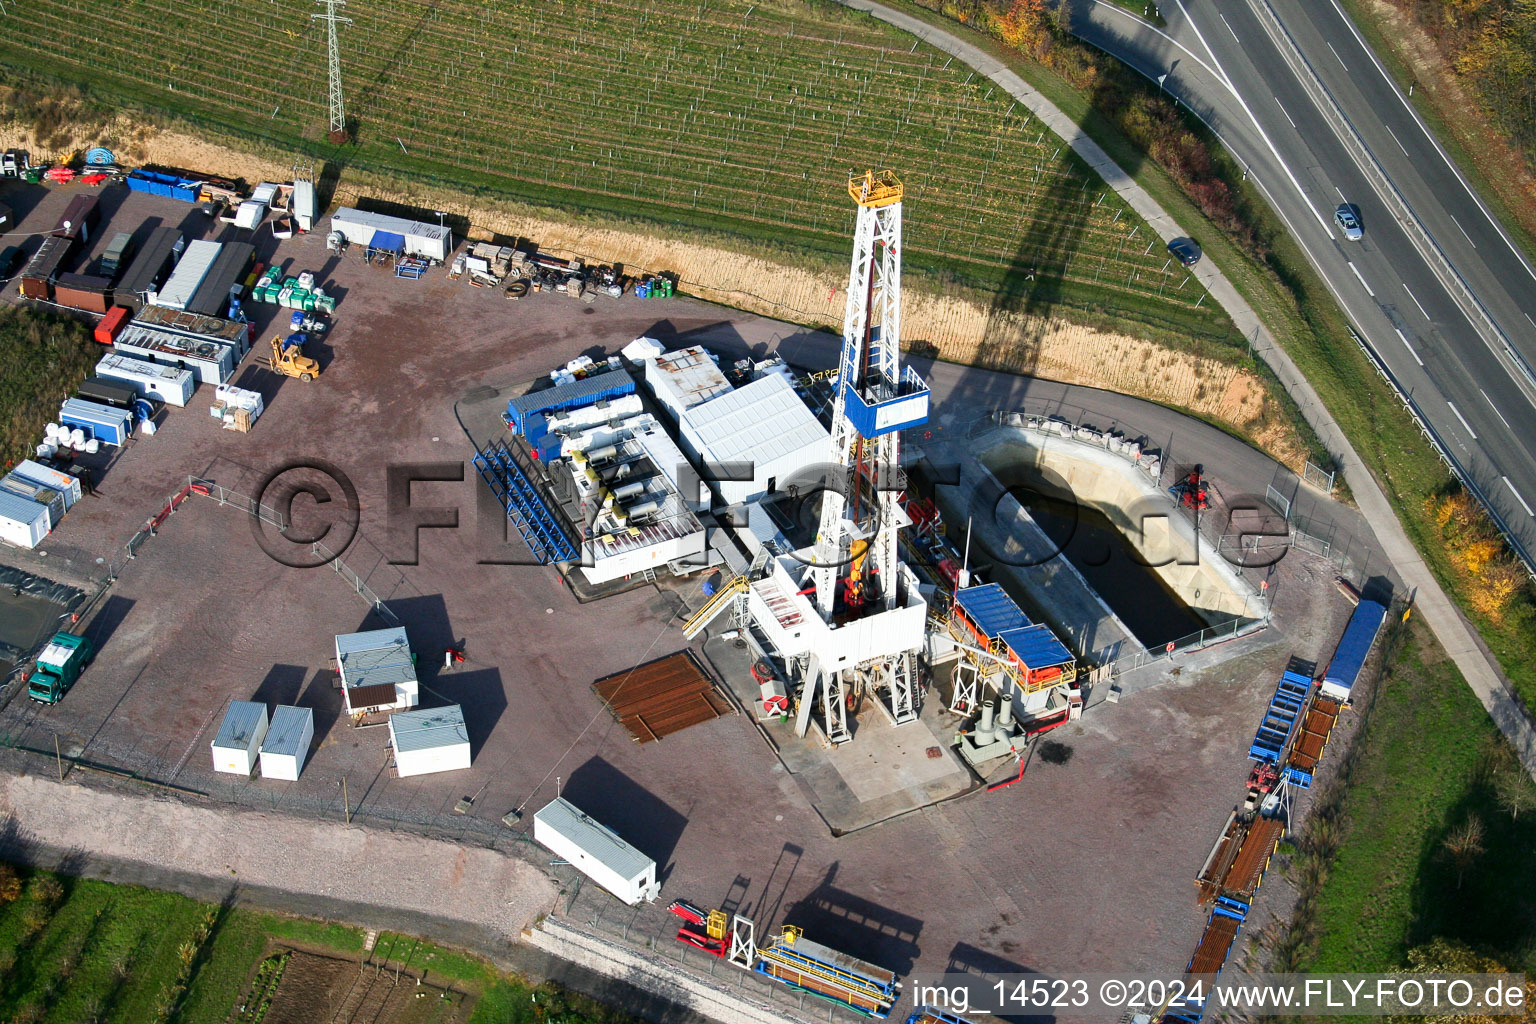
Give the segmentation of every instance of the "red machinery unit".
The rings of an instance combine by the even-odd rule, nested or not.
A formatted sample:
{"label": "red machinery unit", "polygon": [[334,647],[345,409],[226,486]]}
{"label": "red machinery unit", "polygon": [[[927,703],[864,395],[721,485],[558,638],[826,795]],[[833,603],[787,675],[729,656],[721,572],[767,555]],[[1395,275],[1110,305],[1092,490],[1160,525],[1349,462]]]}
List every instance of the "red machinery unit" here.
{"label": "red machinery unit", "polygon": [[682,900],[676,900],[667,908],[674,914],[681,918],[684,923],[675,937],[680,941],[718,957],[723,957],[727,951],[727,940],[725,935],[726,917],[722,911],[716,910],[706,912]]}

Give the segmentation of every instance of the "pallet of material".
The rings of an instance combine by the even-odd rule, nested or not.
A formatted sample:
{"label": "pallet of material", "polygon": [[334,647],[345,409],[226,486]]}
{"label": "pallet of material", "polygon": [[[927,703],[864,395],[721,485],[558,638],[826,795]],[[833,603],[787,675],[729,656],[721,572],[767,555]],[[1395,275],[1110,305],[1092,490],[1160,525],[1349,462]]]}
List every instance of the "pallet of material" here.
{"label": "pallet of material", "polygon": [[1200,903],[1208,902],[1220,894],[1223,881],[1227,876],[1248,832],[1248,824],[1240,820],[1235,812],[1230,815],[1222,832],[1196,879]]}
{"label": "pallet of material", "polygon": [[646,743],[732,712],[733,708],[715,689],[714,685],[689,650],[677,653],[598,680],[592,686],[616,718],[638,743]]}
{"label": "pallet of material", "polygon": [[1340,704],[1319,695],[1314,699],[1304,719],[1302,727],[1294,743],[1291,753],[1290,764],[1309,772],[1317,766],[1340,713]]}
{"label": "pallet of material", "polygon": [[1280,820],[1272,818],[1259,818],[1249,829],[1223,883],[1223,890],[1229,894],[1236,894],[1249,899],[1258,887],[1279,841],[1285,834],[1284,824]]}

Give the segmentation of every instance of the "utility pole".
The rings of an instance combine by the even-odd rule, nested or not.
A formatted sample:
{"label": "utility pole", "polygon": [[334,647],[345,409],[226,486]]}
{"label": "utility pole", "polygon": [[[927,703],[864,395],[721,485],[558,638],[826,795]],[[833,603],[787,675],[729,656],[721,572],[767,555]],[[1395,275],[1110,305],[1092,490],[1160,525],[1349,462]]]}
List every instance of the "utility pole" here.
{"label": "utility pole", "polygon": [[316,0],[317,4],[325,8],[325,13],[312,15],[313,19],[324,20],[327,24],[327,36],[330,124],[328,137],[331,142],[338,145],[345,142],[347,138],[344,104],[341,83],[341,69],[337,31],[338,23],[351,24],[351,19],[337,14],[337,8],[345,6],[345,0]]}

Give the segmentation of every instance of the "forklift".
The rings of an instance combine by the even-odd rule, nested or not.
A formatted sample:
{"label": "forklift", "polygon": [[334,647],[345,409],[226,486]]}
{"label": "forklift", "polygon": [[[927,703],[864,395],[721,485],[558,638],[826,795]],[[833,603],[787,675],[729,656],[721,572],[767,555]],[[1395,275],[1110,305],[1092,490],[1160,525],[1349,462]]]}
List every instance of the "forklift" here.
{"label": "forklift", "polygon": [[285,339],[275,334],[271,340],[272,353],[269,366],[274,371],[287,376],[299,378],[304,381],[311,381],[320,374],[320,366],[316,360],[303,354],[303,345],[308,336],[303,333],[292,333]]}

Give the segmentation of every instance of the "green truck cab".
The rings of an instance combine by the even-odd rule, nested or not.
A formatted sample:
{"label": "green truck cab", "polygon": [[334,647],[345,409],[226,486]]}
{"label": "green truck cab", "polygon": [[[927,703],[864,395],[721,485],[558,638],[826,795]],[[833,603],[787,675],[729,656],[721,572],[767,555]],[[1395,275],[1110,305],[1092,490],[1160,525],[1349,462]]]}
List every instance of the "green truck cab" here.
{"label": "green truck cab", "polygon": [[90,662],[94,653],[94,643],[86,637],[66,632],[59,632],[49,641],[37,658],[36,667],[29,681],[28,695],[32,700],[46,704],[56,704],[76,681]]}

